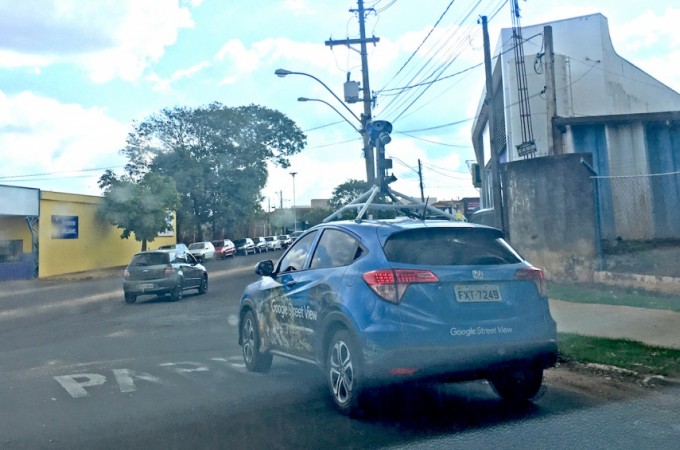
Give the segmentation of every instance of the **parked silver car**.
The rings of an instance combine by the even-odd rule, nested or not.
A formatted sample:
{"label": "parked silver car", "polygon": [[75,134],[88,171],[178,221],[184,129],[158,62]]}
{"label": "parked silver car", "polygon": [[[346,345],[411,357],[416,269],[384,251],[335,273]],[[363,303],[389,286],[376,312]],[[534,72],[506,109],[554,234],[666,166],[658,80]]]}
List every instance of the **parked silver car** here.
{"label": "parked silver car", "polygon": [[123,288],[125,301],[130,304],[135,302],[140,295],[169,295],[174,302],[183,299],[183,291],[189,289],[197,289],[199,294],[205,294],[208,289],[208,275],[206,269],[189,253],[179,250],[156,250],[137,253],[132,258],[124,272]]}
{"label": "parked silver car", "polygon": [[198,260],[202,262],[211,259],[215,259],[215,248],[212,242],[208,241],[203,241],[190,244],[188,248],[190,253]]}
{"label": "parked silver car", "polygon": [[269,250],[281,250],[283,247],[282,243],[278,238],[278,236],[266,236],[265,239]]}

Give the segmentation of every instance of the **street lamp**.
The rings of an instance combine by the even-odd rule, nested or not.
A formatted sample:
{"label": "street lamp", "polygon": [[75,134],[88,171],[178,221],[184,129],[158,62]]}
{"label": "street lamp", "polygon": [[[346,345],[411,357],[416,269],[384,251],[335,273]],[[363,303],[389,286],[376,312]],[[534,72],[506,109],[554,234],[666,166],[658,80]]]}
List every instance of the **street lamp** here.
{"label": "street lamp", "polygon": [[370,110],[360,118],[348,107],[346,103],[335,94],[325,83],[315,76],[307,73],[292,71],[280,68],[275,70],[275,74],[279,77],[285,77],[289,75],[302,75],[313,79],[323,86],[335,99],[339,101],[346,110],[358,121],[361,126],[359,131],[362,136],[364,145],[363,150],[366,166],[367,182],[370,184],[374,183],[375,179],[375,166],[373,149],[369,143],[369,138],[365,131],[366,122],[370,121]]}
{"label": "street lamp", "polygon": [[301,75],[306,76],[313,79],[319,83],[339,101],[356,120],[360,123],[362,123],[361,119],[330,89],[325,83],[318,78],[308,73],[291,71],[284,69],[278,68],[280,69],[275,70],[275,75],[283,78],[288,75]]}
{"label": "street lamp", "polygon": [[297,172],[292,172],[290,173],[293,179],[293,202],[294,222],[294,231],[297,231],[297,217],[296,213],[295,194],[295,177],[297,174]]}
{"label": "street lamp", "polygon": [[329,103],[321,99],[301,97],[300,96],[297,100],[300,102],[304,102],[313,101],[320,102],[325,104],[331,108],[339,115],[356,131],[361,134],[361,131],[344,116],[339,110]]}

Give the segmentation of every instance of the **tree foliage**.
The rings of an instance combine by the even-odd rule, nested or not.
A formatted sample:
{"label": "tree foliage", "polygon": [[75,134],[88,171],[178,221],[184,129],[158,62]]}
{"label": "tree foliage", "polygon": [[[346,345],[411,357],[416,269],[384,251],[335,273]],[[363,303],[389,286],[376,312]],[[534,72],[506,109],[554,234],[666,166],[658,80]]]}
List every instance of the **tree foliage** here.
{"label": "tree foliage", "polygon": [[108,169],[99,181],[99,185],[104,191],[104,200],[99,210],[100,216],[122,230],[121,239],[128,239],[133,233],[136,240],[142,242],[142,250],[146,250],[146,243],[154,240],[158,233],[171,230],[172,226],[169,220],[170,214],[180,206],[180,198],[172,179],[151,172],[144,174],[137,182],[126,176],[118,178]]}
{"label": "tree foliage", "polygon": [[332,209],[336,210],[346,205],[368,191],[370,188],[369,184],[365,181],[350,179],[345,182],[337,186],[333,191],[330,203]]}
{"label": "tree foliage", "polygon": [[[345,182],[337,186],[333,191],[330,203],[331,208],[334,212],[355,200],[363,194],[367,193],[372,188],[366,181],[350,179]],[[368,216],[375,218],[395,218],[395,211],[374,211],[369,211]],[[393,203],[392,199],[380,193],[373,199],[372,203],[379,204],[388,204]],[[346,211],[339,217],[342,219],[351,219],[356,217],[356,212],[352,211]]]}
{"label": "tree foliage", "polygon": [[244,233],[244,224],[260,210],[261,190],[266,184],[268,173],[267,166],[269,162],[285,168],[290,165],[288,158],[302,150],[306,142],[306,137],[295,123],[280,112],[256,105],[229,107],[216,103],[197,108],[177,107],[164,110],[135,125],[122,152],[129,160],[126,170],[129,177],[135,179],[150,171],[173,178],[181,197],[181,206],[178,210],[178,223],[185,235],[194,234],[194,238],[201,237],[203,225],[209,224],[213,237],[238,230]]}

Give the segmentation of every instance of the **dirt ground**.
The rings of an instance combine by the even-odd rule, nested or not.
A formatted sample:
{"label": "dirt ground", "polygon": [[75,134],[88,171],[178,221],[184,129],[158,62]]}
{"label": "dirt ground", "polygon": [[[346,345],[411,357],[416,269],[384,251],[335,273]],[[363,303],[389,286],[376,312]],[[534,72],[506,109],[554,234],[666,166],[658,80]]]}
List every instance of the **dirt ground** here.
{"label": "dirt ground", "polygon": [[615,367],[567,362],[560,362],[556,367],[546,371],[544,377],[545,383],[567,389],[577,391],[596,398],[615,401],[644,395],[652,391],[659,390],[672,385],[680,385],[680,380],[673,380],[653,375],[638,373]]}

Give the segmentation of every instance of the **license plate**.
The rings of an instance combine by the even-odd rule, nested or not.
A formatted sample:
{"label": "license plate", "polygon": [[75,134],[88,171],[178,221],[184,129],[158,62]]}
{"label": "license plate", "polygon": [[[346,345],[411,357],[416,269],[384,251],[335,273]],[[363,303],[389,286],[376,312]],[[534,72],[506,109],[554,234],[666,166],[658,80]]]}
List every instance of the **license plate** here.
{"label": "license plate", "polygon": [[502,301],[500,291],[497,285],[455,285],[454,287],[456,299],[459,302],[498,302]]}
{"label": "license plate", "polygon": [[146,284],[142,284],[138,287],[142,290],[146,290],[155,288],[153,283],[148,283]]}

